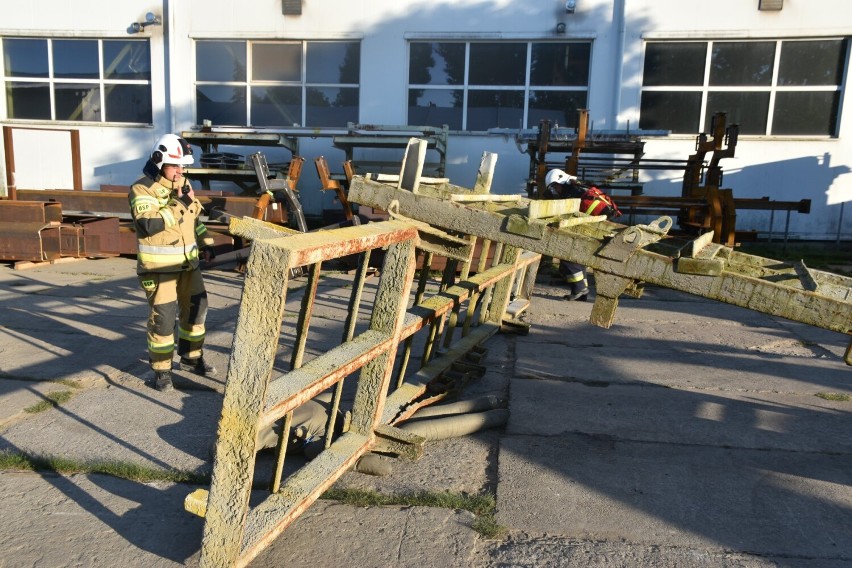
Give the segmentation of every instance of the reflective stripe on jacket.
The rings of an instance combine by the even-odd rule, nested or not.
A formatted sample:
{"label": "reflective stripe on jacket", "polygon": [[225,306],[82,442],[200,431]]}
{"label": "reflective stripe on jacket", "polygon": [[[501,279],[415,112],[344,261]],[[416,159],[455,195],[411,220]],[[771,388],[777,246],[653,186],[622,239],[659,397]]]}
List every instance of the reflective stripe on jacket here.
{"label": "reflective stripe on jacket", "polygon": [[179,185],[160,177],[155,181],[146,176],[139,179],[132,185],[128,197],[137,237],[137,272],[173,272],[197,268],[199,264],[199,247],[213,245],[213,240],[208,237],[206,228],[199,220],[202,210],[201,204],[196,198],[188,205],[182,200],[177,198]]}
{"label": "reflective stripe on jacket", "polygon": [[596,187],[590,187],[582,196],[580,210],[585,213],[591,215],[605,215],[608,217],[619,217],[621,213],[617,206],[610,196],[604,193]]}

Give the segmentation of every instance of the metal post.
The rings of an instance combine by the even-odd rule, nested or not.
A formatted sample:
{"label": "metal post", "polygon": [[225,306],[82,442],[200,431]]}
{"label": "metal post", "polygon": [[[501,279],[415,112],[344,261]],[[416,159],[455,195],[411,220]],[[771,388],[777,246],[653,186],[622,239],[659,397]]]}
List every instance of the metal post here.
{"label": "metal post", "polygon": [[774,220],[774,216],[775,210],[771,208],[770,213],[769,231],[768,234],[768,242],[770,243],[772,242],[773,234]]}

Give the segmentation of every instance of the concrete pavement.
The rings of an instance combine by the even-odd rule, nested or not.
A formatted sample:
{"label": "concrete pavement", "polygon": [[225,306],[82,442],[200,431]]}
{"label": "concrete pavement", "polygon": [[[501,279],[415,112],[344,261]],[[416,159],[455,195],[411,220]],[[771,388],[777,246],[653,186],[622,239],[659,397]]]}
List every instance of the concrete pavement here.
{"label": "concrete pavement", "polygon": [[[487,342],[486,375],[466,389],[465,397],[493,394],[509,399],[510,418],[506,428],[427,444],[425,457],[414,463],[394,461],[393,473],[385,478],[347,472],[337,485],[392,494],[422,490],[496,494],[498,522],[509,530],[505,539],[485,540],[471,528],[474,517],[468,512],[425,507],[357,507],[320,500],[275,541],[251,566],[716,566],[852,567],[852,402],[819,398],[824,393],[852,394],[852,370],[842,363],[848,337],[668,290],[650,288],[642,299],[623,298],[613,328],[604,331],[587,323],[592,303],[563,301],[564,290],[541,279],[526,318],[532,325],[529,335],[496,335]],[[224,378],[243,279],[226,266],[205,271],[211,301],[206,355],[220,370],[220,379],[202,379],[176,372],[178,391],[162,394],[146,386],[144,325],[147,309],[135,279],[133,259],[113,258],[15,270],[0,264],[0,450],[77,460],[132,463],[155,469],[208,473]],[[195,487],[177,483],[137,483],[99,474],[63,475],[8,471],[0,473],[0,566],[172,566],[197,564],[202,520],[183,511],[183,498]],[[315,325],[337,325],[346,302],[325,301]],[[33,414],[23,410],[56,391],[72,393],[56,408]]]}

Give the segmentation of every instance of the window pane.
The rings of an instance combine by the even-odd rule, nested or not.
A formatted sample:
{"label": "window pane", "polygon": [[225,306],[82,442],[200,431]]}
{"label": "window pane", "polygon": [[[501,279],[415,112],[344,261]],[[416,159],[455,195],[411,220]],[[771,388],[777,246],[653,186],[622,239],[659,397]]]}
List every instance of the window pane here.
{"label": "window pane", "polygon": [[467,130],[483,131],[492,128],[516,128],[523,127],[523,111],[524,95],[521,91],[470,90],[468,97]]}
{"label": "window pane", "polygon": [[541,120],[548,119],[555,128],[555,124],[565,127],[575,127],[579,125],[578,109],[587,108],[587,92],[531,91],[530,96],[528,118],[528,129],[538,126]]}
{"label": "window pane", "polygon": [[56,120],[84,121],[101,121],[101,115],[100,88],[96,85],[88,84],[54,84],[54,91],[56,110]]}
{"label": "window pane", "polygon": [[786,41],[782,43],[778,84],[802,86],[815,85],[838,85],[842,82],[844,59],[846,49],[844,40],[828,40],[826,41]]}
{"label": "window pane", "polygon": [[338,127],[345,126],[350,122],[359,123],[359,88],[306,88],[306,126],[323,126]]}
{"label": "window pane", "polygon": [[301,58],[302,48],[301,43],[253,43],[252,48],[252,81],[301,81]]}
{"label": "window pane", "polygon": [[710,80],[710,85],[745,86],[769,86],[772,82],[775,46],[775,42],[718,42],[713,45],[711,61]]}
{"label": "window pane", "polygon": [[590,54],[591,43],[539,43],[532,45],[531,74],[530,81],[531,85],[548,86],[588,86]]}
{"label": "window pane", "polygon": [[640,129],[655,130],[669,130],[673,133],[698,133],[699,123],[702,93],[692,92],[643,92],[641,96]]}
{"label": "window pane", "polygon": [[98,44],[97,40],[53,40],[52,46],[53,52],[54,78],[99,79],[99,67]]}
{"label": "window pane", "polygon": [[217,81],[222,82],[233,81],[246,82],[246,43],[242,41],[198,41],[196,45],[196,81]]}
{"label": "window pane", "polygon": [[152,108],[150,87],[146,85],[105,85],[105,120],[109,122],[152,123]]}
{"label": "window pane", "polygon": [[409,89],[408,125],[442,126],[446,124],[451,130],[461,130],[463,114],[462,110],[463,102],[463,91],[446,89]]}
{"label": "window pane", "polygon": [[22,119],[38,119],[47,120],[51,119],[50,94],[49,86],[43,83],[17,82],[8,82],[6,86],[7,113],[9,118]]}
{"label": "window pane", "polygon": [[647,43],[644,65],[643,80],[643,86],[698,86],[703,85],[707,45],[705,42],[695,43],[688,42],[680,43],[674,42],[670,43]]}
{"label": "window pane", "polygon": [[769,100],[770,96],[769,92],[710,92],[708,95],[705,119],[705,131],[709,132],[712,116],[717,112],[727,112],[726,124],[738,124],[740,134],[747,134],[762,135],[766,134],[766,123],[768,116]]}
{"label": "window pane", "polygon": [[247,115],[245,95],[245,88],[241,86],[211,86],[198,86],[196,90],[197,112],[197,124],[202,124],[204,120],[210,120],[215,125],[221,125],[242,126],[247,124]]}
{"label": "window pane", "polygon": [[358,84],[360,80],[360,44],[356,42],[308,42],[306,47],[307,67],[306,71],[308,83]]}
{"label": "window pane", "polygon": [[773,119],[772,135],[820,135],[837,136],[837,122],[840,92],[778,92],[776,96]]}
{"label": "window pane", "polygon": [[302,104],[301,97],[301,87],[252,87],[251,92],[252,101],[251,112],[251,126],[293,126],[302,122],[301,115]]}
{"label": "window pane", "polygon": [[48,77],[48,56],[46,40],[26,39],[7,39],[3,39],[5,75],[12,77]]}
{"label": "window pane", "polygon": [[471,43],[470,48],[469,85],[494,85],[505,86],[524,85],[526,76],[526,43]]}
{"label": "window pane", "polygon": [[151,74],[149,45],[147,41],[103,40],[104,76],[107,79],[130,80],[150,80]]}
{"label": "window pane", "polygon": [[409,83],[421,85],[461,85],[464,81],[465,43],[429,43],[419,42],[411,44],[410,50]]}

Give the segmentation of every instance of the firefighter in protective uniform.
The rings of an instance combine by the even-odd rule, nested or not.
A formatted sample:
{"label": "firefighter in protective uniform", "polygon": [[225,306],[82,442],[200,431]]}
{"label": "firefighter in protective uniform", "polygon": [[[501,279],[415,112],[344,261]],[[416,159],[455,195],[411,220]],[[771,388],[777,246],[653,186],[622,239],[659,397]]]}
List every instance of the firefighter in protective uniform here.
{"label": "firefighter in protective uniform", "polygon": [[[588,187],[578,183],[578,178],[559,169],[552,169],[545,175],[545,199],[558,199],[577,198],[581,199],[580,211],[590,215],[606,215],[610,217],[617,217],[622,214],[610,197],[594,187]],[[586,270],[581,264],[560,260],[559,265],[559,273],[570,288],[570,292],[564,299],[586,301],[589,292]]]}
{"label": "firefighter in protective uniform", "polygon": [[137,277],[146,295],[150,309],[147,324],[147,340],[150,364],[154,372],[154,387],[162,392],[174,389],[171,375],[175,338],[175,319],[179,322],[177,347],[181,369],[203,376],[215,375],[216,369],[204,361],[203,350],[208,299],[200,267],[200,256],[209,261],[212,256],[212,239],[199,219],[203,208],[183,172],[183,167],[193,164],[192,149],[185,140],[173,134],[166,134],[157,141],[143,169],[144,175],[132,185],[128,196],[137,239]]}

